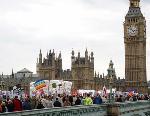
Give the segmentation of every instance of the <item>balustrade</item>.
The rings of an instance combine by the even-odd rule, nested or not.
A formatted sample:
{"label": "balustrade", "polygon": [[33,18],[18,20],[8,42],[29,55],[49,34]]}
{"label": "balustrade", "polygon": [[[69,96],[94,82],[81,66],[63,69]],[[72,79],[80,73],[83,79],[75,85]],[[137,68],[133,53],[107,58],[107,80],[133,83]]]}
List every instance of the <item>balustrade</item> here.
{"label": "balustrade", "polygon": [[[0,116],[105,116],[110,115],[107,114],[109,109],[109,105],[111,107],[115,106],[114,107],[118,106],[118,115],[115,116],[133,116],[138,114],[138,116],[150,116],[150,101],[146,101],[142,100],[142,101],[131,102],[117,103],[117,102],[113,104],[94,105],[84,106],[81,105],[77,106],[64,107],[60,108],[42,109],[36,109],[28,111],[14,112],[12,112],[0,113]],[[112,107],[111,109],[113,109]]]}

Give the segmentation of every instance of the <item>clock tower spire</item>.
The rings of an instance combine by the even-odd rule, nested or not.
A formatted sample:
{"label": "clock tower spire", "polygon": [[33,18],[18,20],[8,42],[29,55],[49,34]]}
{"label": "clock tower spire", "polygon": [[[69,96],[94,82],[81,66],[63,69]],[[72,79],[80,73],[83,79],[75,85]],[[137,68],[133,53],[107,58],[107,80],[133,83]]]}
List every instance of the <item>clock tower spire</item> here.
{"label": "clock tower spire", "polygon": [[139,7],[140,0],[130,0],[130,7]]}
{"label": "clock tower spire", "polygon": [[147,87],[147,83],[146,64],[146,22],[145,18],[141,12],[139,4],[140,4],[140,0],[128,0],[130,1],[130,5],[129,10],[126,16],[125,15],[124,30],[124,35],[125,53],[125,74],[126,88],[127,86],[126,91],[130,91],[130,90],[142,93],[147,93],[148,85]]}

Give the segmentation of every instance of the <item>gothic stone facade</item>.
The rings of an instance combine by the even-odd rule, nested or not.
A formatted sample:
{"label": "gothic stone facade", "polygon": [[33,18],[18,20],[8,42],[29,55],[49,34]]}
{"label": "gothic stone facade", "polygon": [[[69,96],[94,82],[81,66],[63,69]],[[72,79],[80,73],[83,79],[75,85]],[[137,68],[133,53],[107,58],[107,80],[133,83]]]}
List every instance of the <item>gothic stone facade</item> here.
{"label": "gothic stone facade", "polygon": [[141,12],[139,5],[140,1],[141,0],[130,0],[130,5],[129,10],[126,16],[125,15],[124,30],[124,34],[125,52],[125,74],[126,88],[127,86],[126,91],[132,90],[136,90],[137,92],[146,93],[147,93],[147,88],[148,88],[147,84],[146,65],[146,22],[145,18]]}
{"label": "gothic stone facade", "polygon": [[94,60],[93,53],[92,51],[90,56],[88,56],[88,52],[86,48],[85,55],[85,57],[81,57],[79,52],[77,57],[74,56],[74,51],[72,51],[71,62],[71,72],[72,76],[73,88],[80,89],[80,88],[89,89],[94,89],[94,77],[93,79],[94,75]]}
{"label": "gothic stone facade", "polygon": [[38,76],[44,78],[42,79],[48,80],[61,79],[62,67],[62,63],[61,52],[57,58],[56,57],[54,51],[54,49],[52,53],[50,49],[49,53],[47,53],[47,57],[43,59],[42,56],[41,50],[40,49],[39,58],[37,62],[37,66],[36,68]]}
{"label": "gothic stone facade", "polygon": [[42,79],[53,80],[62,80],[71,81],[73,84],[72,89],[77,89],[75,90],[82,89],[99,90],[103,88],[104,86],[104,85],[108,88],[109,88],[110,80],[110,76],[112,79],[114,88],[117,88],[117,90],[122,90],[123,88],[124,79],[117,78],[116,75],[114,67],[113,69],[113,65],[114,65],[112,61],[110,61],[109,67],[107,71],[108,71],[108,74],[106,76],[102,75],[96,74],[96,71],[94,74],[94,54],[92,51],[89,56],[87,49],[85,51],[85,56],[83,57],[80,56],[80,51],[76,57],[74,50],[72,50],[71,57],[71,71],[70,69],[64,70],[62,70],[62,63],[61,52],[57,58],[55,55],[54,49],[52,53],[51,51],[51,49],[49,53],[47,53],[47,57],[45,58],[42,57],[42,54],[40,49],[39,57],[37,63],[37,72],[38,76]]}

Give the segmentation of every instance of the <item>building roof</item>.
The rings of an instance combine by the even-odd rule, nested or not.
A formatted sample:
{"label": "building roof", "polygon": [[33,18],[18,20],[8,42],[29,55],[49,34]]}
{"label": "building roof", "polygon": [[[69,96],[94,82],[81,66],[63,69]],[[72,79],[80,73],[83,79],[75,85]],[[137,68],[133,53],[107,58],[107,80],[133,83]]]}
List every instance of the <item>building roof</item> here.
{"label": "building roof", "polygon": [[34,73],[30,71],[29,70],[25,68],[21,70],[16,73]]}
{"label": "building roof", "polygon": [[143,16],[141,12],[140,8],[129,8],[129,10],[126,16],[127,17],[132,17],[139,16]]}
{"label": "building roof", "polygon": [[38,74],[33,74],[32,77],[35,78],[39,77]]}

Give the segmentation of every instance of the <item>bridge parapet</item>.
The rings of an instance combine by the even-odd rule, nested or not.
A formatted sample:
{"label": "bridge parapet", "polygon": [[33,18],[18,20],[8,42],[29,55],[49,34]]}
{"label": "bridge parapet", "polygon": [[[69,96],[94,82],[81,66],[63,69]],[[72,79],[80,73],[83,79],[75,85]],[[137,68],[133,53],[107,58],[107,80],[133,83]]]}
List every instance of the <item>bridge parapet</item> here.
{"label": "bridge parapet", "polygon": [[120,107],[119,109],[120,113],[120,116],[129,116],[130,114],[130,116],[138,114],[138,116],[150,116],[150,101],[145,100],[141,100],[141,101],[132,102],[118,103]]}
{"label": "bridge parapet", "polygon": [[[4,113],[0,113],[0,116],[146,116],[150,116],[150,101],[138,101],[136,102],[131,102],[119,103],[109,104],[97,105],[81,106],[82,105],[77,106],[65,107],[60,108],[42,109],[36,109],[28,111],[17,112],[13,112],[7,113],[9,112]],[[115,115],[114,114],[115,112]]]}
{"label": "bridge parapet", "polygon": [[15,112],[8,113],[4,113],[0,114],[0,116],[94,116],[92,115],[97,116],[105,116],[107,112],[105,111],[107,111],[105,106],[103,105],[92,105],[88,106],[81,106],[67,107],[59,108],[43,109],[39,110],[37,109],[29,111]]}

